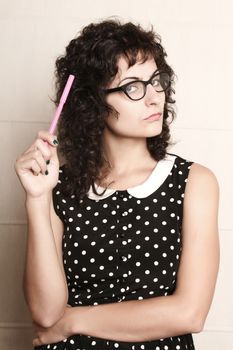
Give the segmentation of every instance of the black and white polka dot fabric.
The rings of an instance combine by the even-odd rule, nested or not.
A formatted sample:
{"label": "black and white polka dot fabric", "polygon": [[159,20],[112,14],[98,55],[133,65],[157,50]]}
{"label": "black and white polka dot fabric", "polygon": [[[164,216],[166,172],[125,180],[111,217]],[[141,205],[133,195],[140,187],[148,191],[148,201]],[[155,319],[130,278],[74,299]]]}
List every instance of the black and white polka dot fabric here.
{"label": "black and white polka dot fabric", "polygon": [[[78,202],[75,196],[65,197],[62,193],[62,187],[65,182],[70,180],[66,177],[64,166],[60,168],[59,181],[53,192],[54,207],[57,214],[64,223],[63,252],[64,265],[69,291],[69,304],[73,306],[96,305],[114,302],[122,302],[130,300],[139,300],[173,294],[175,287],[182,246],[181,237],[182,213],[184,193],[190,167],[192,162],[168,152],[164,160],[159,161],[151,174],[143,184],[124,190],[108,189],[102,197],[97,196],[92,192],[91,188],[84,199]],[[135,343],[104,339],[78,334],[58,343],[37,347],[41,349],[100,350],[114,349],[141,350],[179,350],[194,349],[192,335],[188,334],[150,341],[134,342]]]}

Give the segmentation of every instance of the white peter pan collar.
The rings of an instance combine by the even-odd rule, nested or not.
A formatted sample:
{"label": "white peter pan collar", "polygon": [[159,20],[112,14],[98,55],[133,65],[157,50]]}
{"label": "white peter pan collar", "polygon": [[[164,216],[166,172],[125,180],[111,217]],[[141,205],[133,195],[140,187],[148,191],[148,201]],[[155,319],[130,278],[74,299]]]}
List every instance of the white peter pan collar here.
{"label": "white peter pan collar", "polygon": [[[158,189],[165,180],[171,171],[175,161],[176,156],[174,155],[166,154],[165,158],[157,162],[155,167],[150,175],[143,183],[133,187],[126,189],[127,192],[134,197],[139,198],[144,198],[148,196]],[[100,200],[106,198],[110,196],[116,192],[121,192],[122,190],[108,188],[102,196],[99,196],[94,193],[91,186],[87,194],[87,197],[94,200]],[[97,192],[100,193],[104,191],[104,187],[99,186],[95,185]]]}

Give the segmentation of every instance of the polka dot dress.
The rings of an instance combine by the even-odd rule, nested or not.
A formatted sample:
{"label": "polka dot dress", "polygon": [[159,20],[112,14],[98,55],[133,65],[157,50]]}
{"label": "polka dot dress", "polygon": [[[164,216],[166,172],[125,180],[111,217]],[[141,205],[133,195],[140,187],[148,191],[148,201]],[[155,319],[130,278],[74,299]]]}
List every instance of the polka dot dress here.
{"label": "polka dot dress", "polygon": [[[55,211],[64,223],[63,250],[63,258],[69,293],[69,304],[73,306],[100,305],[99,304],[122,302],[130,300],[141,300],[154,297],[171,295],[174,291],[176,286],[176,279],[181,253],[181,231],[184,193],[190,167],[192,162],[173,154],[167,153],[166,157],[158,163],[148,178],[140,185],[124,190],[108,189],[103,196],[99,197],[92,192],[91,187],[84,200],[78,201],[75,196],[65,197],[62,193],[62,187],[65,181],[69,181],[65,174],[64,166],[60,168],[59,180],[53,191],[53,196]],[[150,341],[134,342],[135,343],[110,340],[85,335],[77,334],[61,342],[42,346],[36,349],[104,350],[111,349],[142,350],[181,350],[194,349],[192,335],[188,334]],[[98,193],[103,191],[99,186]]]}

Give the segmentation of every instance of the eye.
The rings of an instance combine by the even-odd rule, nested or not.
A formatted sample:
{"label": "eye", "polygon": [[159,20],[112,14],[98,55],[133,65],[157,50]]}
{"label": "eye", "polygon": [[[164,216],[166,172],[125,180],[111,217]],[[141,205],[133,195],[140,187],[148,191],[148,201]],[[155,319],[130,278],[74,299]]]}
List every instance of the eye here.
{"label": "eye", "polygon": [[130,84],[125,87],[125,91],[130,94],[131,93],[133,93],[137,91],[138,89],[138,85],[135,81],[135,83]]}
{"label": "eye", "polygon": [[156,75],[158,76],[153,77],[151,81],[152,85],[155,87],[160,86],[160,76]]}

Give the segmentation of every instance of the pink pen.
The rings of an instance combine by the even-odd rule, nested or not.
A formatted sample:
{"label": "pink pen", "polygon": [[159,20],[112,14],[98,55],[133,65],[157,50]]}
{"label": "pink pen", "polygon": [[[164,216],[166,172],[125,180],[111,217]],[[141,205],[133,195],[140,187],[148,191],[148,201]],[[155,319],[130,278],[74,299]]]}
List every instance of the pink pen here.
{"label": "pink pen", "polygon": [[73,76],[75,75],[69,75],[67,82],[64,89],[57,108],[54,116],[50,126],[49,131],[52,135],[53,134],[55,130],[57,124],[61,113],[64,105],[66,101],[67,97],[69,93],[75,77]]}

